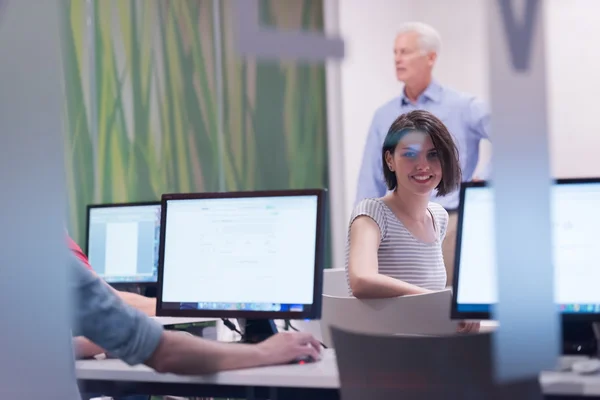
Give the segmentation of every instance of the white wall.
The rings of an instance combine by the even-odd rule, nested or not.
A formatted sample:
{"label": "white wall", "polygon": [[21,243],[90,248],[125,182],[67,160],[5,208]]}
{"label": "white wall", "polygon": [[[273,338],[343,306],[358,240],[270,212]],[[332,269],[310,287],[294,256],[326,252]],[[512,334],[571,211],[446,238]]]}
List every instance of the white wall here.
{"label": "white wall", "polygon": [[600,38],[600,25],[597,21],[600,14],[600,0],[550,0],[546,15],[547,31],[547,68],[549,112],[549,123],[551,138],[550,154],[554,175],[558,177],[600,177],[600,157],[598,153],[600,148],[600,103],[598,96],[600,85],[600,52],[596,41]]}
{"label": "white wall", "polygon": [[[373,113],[381,104],[400,93],[402,87],[395,79],[393,67],[393,42],[397,27],[404,21],[418,20],[433,25],[442,35],[442,50],[434,74],[441,83],[462,91],[469,92],[488,102],[488,42],[486,22],[486,0],[339,0],[339,31],[346,43],[346,56],[340,66],[342,96],[341,115],[342,142],[344,171],[345,212],[349,214],[354,202],[358,174],[367,133]],[[595,48],[594,38],[600,37],[600,24],[595,23],[600,12],[600,0],[543,0],[548,2],[546,17],[547,31],[548,91],[549,123],[553,174],[558,177],[600,176],[600,163],[596,154],[600,144],[600,134],[595,116],[600,113],[594,97],[600,86],[600,74],[596,72],[600,62],[600,53]],[[490,145],[483,142],[480,167],[489,159]]]}

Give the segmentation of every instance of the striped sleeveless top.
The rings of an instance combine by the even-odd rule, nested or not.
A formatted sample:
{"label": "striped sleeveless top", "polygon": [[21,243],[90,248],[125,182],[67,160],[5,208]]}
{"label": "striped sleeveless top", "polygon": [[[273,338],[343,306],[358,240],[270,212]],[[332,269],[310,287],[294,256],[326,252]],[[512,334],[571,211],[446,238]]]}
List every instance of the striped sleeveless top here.
{"label": "striped sleeveless top", "polygon": [[380,199],[364,199],[354,208],[350,221],[346,249],[346,259],[345,266],[349,292],[352,296],[349,281],[348,266],[350,239],[350,228],[355,219],[360,216],[368,216],[376,222],[380,230],[381,240],[378,252],[378,265],[380,273],[426,289],[437,291],[445,288],[447,276],[442,251],[442,244],[448,224],[448,213],[442,206],[436,203],[430,202],[428,208],[432,216],[437,236],[435,243],[425,243],[414,237],[386,204]]}

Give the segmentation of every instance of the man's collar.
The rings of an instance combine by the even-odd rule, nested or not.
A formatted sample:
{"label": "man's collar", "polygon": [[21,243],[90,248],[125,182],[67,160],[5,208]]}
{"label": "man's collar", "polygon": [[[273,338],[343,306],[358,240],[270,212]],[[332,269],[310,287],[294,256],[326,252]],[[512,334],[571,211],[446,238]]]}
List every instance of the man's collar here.
{"label": "man's collar", "polygon": [[[443,88],[435,81],[433,79],[429,85],[421,95],[418,100],[420,101],[423,98],[427,99],[434,102],[437,102],[441,101]],[[406,105],[410,104],[410,100],[406,96],[403,89],[401,96],[401,104]]]}

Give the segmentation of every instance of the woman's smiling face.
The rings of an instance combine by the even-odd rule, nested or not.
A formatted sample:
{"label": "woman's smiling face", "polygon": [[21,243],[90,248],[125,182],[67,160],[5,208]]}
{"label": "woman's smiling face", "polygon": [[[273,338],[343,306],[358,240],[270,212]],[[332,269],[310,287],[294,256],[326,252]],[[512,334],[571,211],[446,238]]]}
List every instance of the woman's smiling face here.
{"label": "woman's smiling face", "polygon": [[442,170],[439,158],[430,136],[424,133],[416,131],[413,131],[406,134],[401,138],[396,147],[393,154],[387,152],[386,159],[389,169],[395,172],[398,188],[415,194],[424,195],[429,195],[439,184],[442,178]]}

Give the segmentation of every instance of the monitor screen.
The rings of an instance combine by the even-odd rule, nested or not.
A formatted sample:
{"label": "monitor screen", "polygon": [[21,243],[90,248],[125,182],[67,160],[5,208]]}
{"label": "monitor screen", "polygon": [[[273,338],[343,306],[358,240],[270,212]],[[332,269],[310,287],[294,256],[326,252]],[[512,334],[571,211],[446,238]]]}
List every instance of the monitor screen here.
{"label": "monitor screen", "polygon": [[314,313],[320,304],[322,281],[323,204],[322,191],[297,191],[293,192],[272,192],[183,195],[163,195],[163,239],[159,271],[158,300],[162,315],[184,315],[175,311],[195,311],[186,315],[223,316],[223,311],[234,317],[249,313],[287,313],[300,315]]}
{"label": "monitor screen", "polygon": [[88,207],[88,231],[87,250],[90,264],[96,273],[108,283],[115,284],[152,283],[157,282],[158,253],[160,233],[160,203],[95,205]]}
{"label": "monitor screen", "polygon": [[[573,314],[600,313],[600,292],[597,287],[600,280],[600,262],[598,256],[598,245],[597,232],[600,222],[600,180],[558,180],[551,188],[551,203],[552,241],[555,281],[555,297],[558,310],[564,314]],[[471,314],[474,317],[489,317],[491,306],[497,302],[494,226],[494,188],[481,184],[467,184],[462,188],[455,272],[453,315],[458,318]]]}

